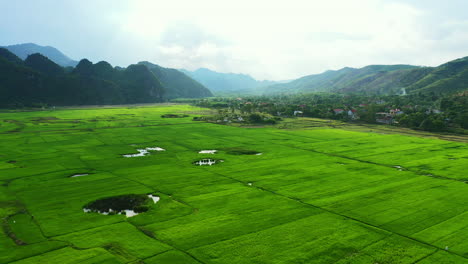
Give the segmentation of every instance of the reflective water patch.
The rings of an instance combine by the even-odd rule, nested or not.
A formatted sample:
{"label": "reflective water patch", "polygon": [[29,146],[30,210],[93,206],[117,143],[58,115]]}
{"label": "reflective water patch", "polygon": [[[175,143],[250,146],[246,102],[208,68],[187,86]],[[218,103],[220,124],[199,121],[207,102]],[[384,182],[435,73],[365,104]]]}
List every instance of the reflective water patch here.
{"label": "reflective water patch", "polygon": [[214,154],[218,151],[216,150],[202,150],[197,153],[201,154]]}
{"label": "reflective water patch", "polygon": [[209,165],[210,166],[216,164],[220,162],[224,162],[224,160],[207,159],[204,159],[200,160],[193,162],[194,165],[203,166]]}
{"label": "reflective water patch", "polygon": [[121,156],[128,158],[133,157],[140,157],[145,156],[149,154],[149,151],[165,151],[165,149],[158,147],[148,147],[144,149],[137,149],[138,153],[134,154],[125,154]]}
{"label": "reflective water patch", "polygon": [[154,203],[157,203],[160,199],[160,197],[156,196],[151,195],[153,194],[149,194],[148,197],[152,199]]}
{"label": "reflective water patch", "polygon": [[88,176],[90,174],[86,173],[81,173],[83,174],[75,174],[70,176],[71,178],[76,177]]}
{"label": "reflective water patch", "polygon": [[147,195],[138,195],[133,194],[129,195],[123,195],[107,198],[100,199],[90,203],[83,207],[83,212],[88,213],[95,212],[104,215],[126,215],[126,217],[132,217],[149,210],[149,204],[151,200],[155,205],[160,199],[160,197],[151,194]]}

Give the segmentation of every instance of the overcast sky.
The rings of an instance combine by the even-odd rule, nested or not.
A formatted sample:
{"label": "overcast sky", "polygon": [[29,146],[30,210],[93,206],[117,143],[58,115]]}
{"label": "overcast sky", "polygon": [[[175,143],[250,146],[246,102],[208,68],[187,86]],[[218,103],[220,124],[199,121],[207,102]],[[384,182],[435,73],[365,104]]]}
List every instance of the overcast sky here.
{"label": "overcast sky", "polygon": [[0,0],[0,45],[6,45],[31,42],[43,45],[54,46],[73,59],[87,58],[94,62],[105,60],[114,65],[126,66],[144,59],[166,67],[181,68],[192,70],[203,67],[222,72],[247,73],[258,79],[291,79],[306,75],[344,67],[360,67],[371,64],[409,64],[434,66],[461,57],[468,56],[468,0],[280,0],[212,0],[163,0],[86,0],[74,1],[52,0]]}

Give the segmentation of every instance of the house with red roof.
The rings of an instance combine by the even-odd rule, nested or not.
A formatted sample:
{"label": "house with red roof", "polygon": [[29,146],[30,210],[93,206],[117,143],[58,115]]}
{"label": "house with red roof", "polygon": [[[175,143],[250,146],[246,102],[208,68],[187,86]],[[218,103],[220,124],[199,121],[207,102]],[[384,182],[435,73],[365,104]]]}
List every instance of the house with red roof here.
{"label": "house with red roof", "polygon": [[340,114],[346,111],[342,109],[333,109],[334,113],[336,114]]}

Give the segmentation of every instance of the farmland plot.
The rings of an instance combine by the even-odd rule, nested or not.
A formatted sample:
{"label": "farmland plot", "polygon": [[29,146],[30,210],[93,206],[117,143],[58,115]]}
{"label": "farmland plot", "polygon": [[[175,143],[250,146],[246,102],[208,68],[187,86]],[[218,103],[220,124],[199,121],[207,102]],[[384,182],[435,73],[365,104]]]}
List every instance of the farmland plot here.
{"label": "farmland plot", "polygon": [[[309,263],[468,263],[468,145],[461,143],[399,135],[384,135],[327,128],[307,130],[283,130],[272,127],[260,128],[240,128],[193,121],[192,117],[202,115],[207,110],[183,105],[153,107],[86,109],[7,113],[0,113],[0,120],[16,120],[0,124],[0,214],[3,228],[0,234],[0,263]],[[96,200],[125,195],[150,195],[157,195],[161,200],[149,205],[148,210],[132,217],[111,213],[107,215],[83,211],[84,206]],[[144,155],[127,158],[123,155],[156,146],[165,151],[150,151]],[[195,162],[209,159],[220,161],[207,166],[198,166]],[[180,118],[165,118],[161,116],[175,114],[188,115]]]}

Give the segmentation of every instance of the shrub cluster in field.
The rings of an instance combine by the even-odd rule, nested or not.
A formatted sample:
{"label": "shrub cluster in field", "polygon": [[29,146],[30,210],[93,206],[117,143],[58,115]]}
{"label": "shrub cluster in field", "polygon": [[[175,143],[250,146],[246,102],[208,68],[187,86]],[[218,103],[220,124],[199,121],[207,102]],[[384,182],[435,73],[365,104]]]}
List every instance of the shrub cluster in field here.
{"label": "shrub cluster in field", "polygon": [[238,147],[234,147],[232,148],[228,148],[224,149],[228,154],[235,155],[254,155],[259,154],[259,152],[254,150],[246,149]]}
{"label": "shrub cluster in field", "polygon": [[84,206],[85,209],[89,209],[94,212],[108,212],[111,214],[115,214],[127,210],[132,210],[137,213],[145,212],[149,210],[149,207],[151,203],[151,199],[146,195],[129,194],[127,195],[123,195],[112,197],[100,199],[89,203]]}
{"label": "shrub cluster in field", "polygon": [[163,118],[180,118],[189,117],[189,115],[183,114],[165,114],[160,116]]}
{"label": "shrub cluster in field", "polygon": [[270,114],[258,112],[246,114],[232,113],[227,111],[219,110],[217,115],[210,116],[194,117],[193,120],[196,121],[206,121],[220,123],[235,123],[256,124],[275,124],[282,119],[271,115]]}

